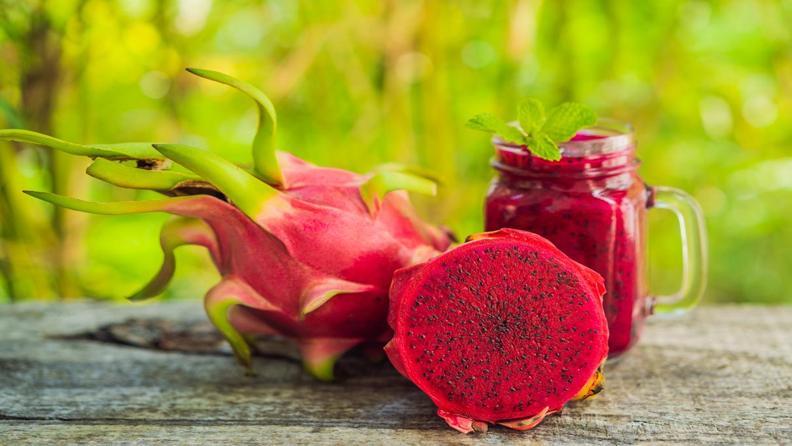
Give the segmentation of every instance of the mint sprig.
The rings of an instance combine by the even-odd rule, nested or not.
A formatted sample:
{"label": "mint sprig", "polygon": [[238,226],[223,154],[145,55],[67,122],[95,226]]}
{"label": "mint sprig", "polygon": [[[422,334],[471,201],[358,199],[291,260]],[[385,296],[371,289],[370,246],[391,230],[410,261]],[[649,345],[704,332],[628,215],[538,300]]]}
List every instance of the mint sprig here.
{"label": "mint sprig", "polygon": [[549,160],[556,161],[561,159],[561,153],[558,144],[569,140],[582,128],[593,125],[597,119],[596,115],[590,108],[583,104],[572,102],[566,102],[552,108],[546,114],[544,106],[541,102],[535,99],[530,98],[519,104],[517,112],[518,127],[487,113],[477,115],[467,121],[467,127],[477,130],[495,134],[507,142],[526,146],[535,156]]}

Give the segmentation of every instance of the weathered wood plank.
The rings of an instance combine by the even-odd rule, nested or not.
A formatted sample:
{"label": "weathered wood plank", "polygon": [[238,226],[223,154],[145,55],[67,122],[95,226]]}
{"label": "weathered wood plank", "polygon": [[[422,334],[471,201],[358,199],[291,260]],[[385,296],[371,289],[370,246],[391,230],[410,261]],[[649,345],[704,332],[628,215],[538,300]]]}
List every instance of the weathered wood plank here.
{"label": "weathered wood plank", "polygon": [[[87,303],[0,306],[0,444],[82,443],[297,444],[429,443],[482,444],[546,442],[575,444],[599,442],[744,443],[792,443],[792,308],[737,307],[705,307],[684,319],[653,321],[637,349],[617,364],[608,366],[606,390],[599,398],[568,408],[562,416],[552,417],[538,428],[525,434],[494,428],[487,434],[467,437],[446,428],[434,415],[431,402],[387,365],[366,365],[365,373],[353,373],[339,384],[320,384],[303,375],[295,361],[273,358],[256,358],[256,377],[245,376],[227,354],[188,354],[157,351],[87,340],[58,338],[97,329],[101,325],[133,317],[170,319],[176,321],[204,321],[201,306],[194,301],[140,306]],[[346,367],[361,365],[353,359]]]}

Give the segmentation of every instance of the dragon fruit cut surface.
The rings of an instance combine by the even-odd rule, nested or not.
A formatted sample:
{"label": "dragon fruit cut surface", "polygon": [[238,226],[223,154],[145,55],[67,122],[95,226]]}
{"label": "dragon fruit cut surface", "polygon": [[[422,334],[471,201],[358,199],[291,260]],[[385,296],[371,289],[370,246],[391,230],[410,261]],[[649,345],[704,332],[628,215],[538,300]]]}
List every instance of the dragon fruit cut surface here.
{"label": "dragon fruit cut surface", "polygon": [[121,187],[154,190],[168,196],[162,200],[103,203],[90,202],[43,192],[27,192],[33,196],[67,208],[99,214],[122,214],[146,212],[167,212],[176,216],[163,227],[160,240],[164,255],[163,265],[155,278],[131,299],[142,299],[162,293],[174,272],[174,249],[189,244],[205,246],[223,279],[206,294],[205,307],[209,318],[230,343],[239,361],[248,366],[252,358],[247,336],[262,333],[282,335],[297,341],[306,370],[321,380],[332,379],[334,362],[346,351],[364,342],[384,343],[390,335],[387,324],[388,292],[394,270],[423,261],[450,246],[448,234],[418,219],[405,190],[433,193],[435,183],[406,169],[387,167],[365,175],[338,169],[315,166],[291,154],[273,150],[277,119],[274,108],[264,94],[250,85],[215,71],[190,69],[193,74],[234,87],[252,97],[259,109],[259,128],[253,143],[254,170],[244,169],[211,152],[181,145],[137,143],[86,145],[72,143],[30,131],[13,129],[0,130],[0,139],[31,143],[96,159],[86,172],[95,177]]}
{"label": "dragon fruit cut surface", "polygon": [[474,235],[465,243],[424,263],[399,270],[393,279],[389,320],[395,335],[384,348],[393,365],[432,399],[438,408],[438,415],[459,432],[487,431],[488,424],[496,423],[516,430],[527,430],[539,424],[547,415],[559,412],[567,401],[589,397],[601,390],[603,379],[600,370],[608,352],[608,329],[602,305],[603,279],[595,272],[571,260],[547,240],[535,234],[511,229]]}

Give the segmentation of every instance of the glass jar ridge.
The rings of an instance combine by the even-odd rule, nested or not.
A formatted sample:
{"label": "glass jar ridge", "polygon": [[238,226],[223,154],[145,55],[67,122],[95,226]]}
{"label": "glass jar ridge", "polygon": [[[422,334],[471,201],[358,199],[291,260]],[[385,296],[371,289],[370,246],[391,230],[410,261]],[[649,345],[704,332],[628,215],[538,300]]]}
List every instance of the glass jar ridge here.
{"label": "glass jar ridge", "polygon": [[530,178],[550,177],[593,178],[615,175],[633,171],[640,165],[635,155],[635,139],[631,125],[614,120],[601,119],[596,126],[582,130],[575,135],[570,141],[560,144],[562,158],[558,161],[545,160],[530,153],[527,147],[506,142],[496,137],[491,140],[497,151],[490,164],[502,174],[515,177]]}

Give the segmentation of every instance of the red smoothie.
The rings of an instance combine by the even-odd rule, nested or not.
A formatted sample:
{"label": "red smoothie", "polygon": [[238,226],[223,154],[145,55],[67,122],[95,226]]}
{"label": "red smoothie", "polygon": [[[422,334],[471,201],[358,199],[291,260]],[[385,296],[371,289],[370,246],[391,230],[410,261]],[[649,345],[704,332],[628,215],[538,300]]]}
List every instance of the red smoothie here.
{"label": "red smoothie", "polygon": [[638,175],[632,134],[627,128],[623,131],[602,129],[581,131],[569,142],[562,145],[562,159],[556,163],[532,156],[525,148],[496,141],[496,155],[493,164],[498,173],[490,188],[485,205],[485,225],[487,231],[507,227],[531,231],[546,237],[573,259],[599,272],[605,279],[607,293],[603,299],[610,330],[610,358],[628,350],[638,338],[649,309],[645,279],[645,216],[650,193]]}

